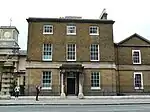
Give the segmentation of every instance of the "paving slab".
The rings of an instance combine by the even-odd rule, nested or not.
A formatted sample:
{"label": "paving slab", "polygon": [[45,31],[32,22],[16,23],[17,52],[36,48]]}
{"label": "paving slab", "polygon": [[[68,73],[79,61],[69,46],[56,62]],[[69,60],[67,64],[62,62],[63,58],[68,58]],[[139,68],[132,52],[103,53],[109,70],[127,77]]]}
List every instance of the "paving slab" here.
{"label": "paving slab", "polygon": [[148,96],[143,97],[145,96],[138,97],[140,96],[126,97],[119,97],[115,96],[111,97],[107,96],[109,97],[90,98],[79,99],[75,97],[62,99],[59,97],[55,98],[57,97],[44,96],[40,96],[39,99],[39,101],[35,101],[35,97],[33,96],[22,96],[17,99],[16,100],[13,96],[11,99],[7,100],[6,99],[4,100],[1,99],[0,102],[0,106],[6,106],[10,105],[8,106],[14,105],[12,106],[17,105],[15,106],[20,105],[128,105],[135,104],[133,105],[138,104],[136,105],[141,104],[150,104],[150,97]]}

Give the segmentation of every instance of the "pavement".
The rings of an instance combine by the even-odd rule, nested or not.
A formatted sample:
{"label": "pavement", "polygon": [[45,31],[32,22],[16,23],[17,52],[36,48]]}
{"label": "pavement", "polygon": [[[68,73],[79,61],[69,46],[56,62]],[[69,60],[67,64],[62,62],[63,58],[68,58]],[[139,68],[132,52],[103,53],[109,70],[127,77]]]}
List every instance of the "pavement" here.
{"label": "pavement", "polygon": [[135,105],[146,104],[150,104],[150,96],[91,96],[87,96],[86,95],[84,99],[80,99],[74,96],[68,97],[63,99],[58,96],[59,97],[45,96],[39,96],[39,101],[35,101],[35,96],[21,96],[17,99],[16,99],[13,97],[10,98],[12,99],[0,99],[0,106],[14,106],[31,105]]}

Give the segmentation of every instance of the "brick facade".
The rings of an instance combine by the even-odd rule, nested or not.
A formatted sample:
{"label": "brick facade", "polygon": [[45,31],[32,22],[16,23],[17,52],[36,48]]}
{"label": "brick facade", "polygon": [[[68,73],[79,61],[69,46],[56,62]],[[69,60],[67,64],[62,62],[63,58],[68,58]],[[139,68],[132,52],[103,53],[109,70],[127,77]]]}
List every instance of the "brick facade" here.
{"label": "brick facade", "polygon": [[[119,93],[123,95],[130,94],[149,94],[150,86],[149,78],[150,74],[150,58],[149,60],[150,52],[150,45],[149,41],[137,34],[135,34],[133,35],[119,43],[118,44],[116,48],[116,54],[118,58],[116,60],[116,64],[117,62],[118,66],[119,86],[118,86],[120,90],[119,89]],[[142,73],[142,75],[143,89],[135,89],[134,84],[134,72],[138,72]],[[140,50],[141,56],[141,64],[133,64],[132,57],[132,50]]]}
{"label": "brick facade", "polygon": [[[113,25],[114,21],[110,20],[105,20],[73,19],[55,18],[57,19],[49,18],[28,18],[28,39],[27,58],[26,91],[26,95],[35,95],[35,86],[42,83],[42,75],[43,71],[52,71],[52,78],[51,89],[43,90],[41,91],[41,95],[61,95],[62,91],[68,96],[68,80],[68,69],[63,71],[61,68],[64,64],[68,64],[72,65],[77,64],[82,66],[83,68],[80,72],[79,68],[73,70],[73,68],[70,69],[69,73],[72,72],[76,73],[75,80],[75,90],[74,95],[77,95],[83,88],[83,94],[91,96],[100,95],[117,95],[124,94],[122,95],[131,94],[144,94],[149,92],[149,88],[150,84],[148,80],[149,79],[150,63],[149,57],[150,45],[149,41],[142,37],[137,34],[135,34],[119,43],[114,43],[113,38]],[[66,60],[66,44],[71,43],[76,44],[76,61],[70,61],[72,62]],[[43,49],[43,45],[48,43],[53,44],[53,48],[52,61],[42,61]],[[144,89],[135,90],[134,85],[134,72],[142,72]],[[90,44],[99,44],[99,61],[90,61]],[[100,89],[91,89],[91,75],[92,71],[100,73]],[[141,65],[134,65],[132,61],[132,50],[141,50]],[[74,24],[76,27],[76,35],[66,35],[66,28],[68,24]],[[43,25],[47,24],[53,25],[53,34],[43,34]],[[98,26],[99,30],[99,35],[95,35],[93,36],[89,35],[89,26],[93,26]],[[80,80],[81,76],[83,83],[80,88]],[[63,73],[63,79],[60,77]]]}

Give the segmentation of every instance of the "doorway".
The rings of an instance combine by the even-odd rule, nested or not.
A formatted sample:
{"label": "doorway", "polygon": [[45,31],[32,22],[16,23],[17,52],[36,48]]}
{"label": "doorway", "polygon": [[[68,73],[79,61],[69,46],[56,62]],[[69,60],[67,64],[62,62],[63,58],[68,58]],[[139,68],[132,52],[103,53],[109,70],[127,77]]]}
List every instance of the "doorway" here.
{"label": "doorway", "polygon": [[70,95],[75,95],[75,79],[77,78],[72,77],[71,78],[67,78],[67,94]]}

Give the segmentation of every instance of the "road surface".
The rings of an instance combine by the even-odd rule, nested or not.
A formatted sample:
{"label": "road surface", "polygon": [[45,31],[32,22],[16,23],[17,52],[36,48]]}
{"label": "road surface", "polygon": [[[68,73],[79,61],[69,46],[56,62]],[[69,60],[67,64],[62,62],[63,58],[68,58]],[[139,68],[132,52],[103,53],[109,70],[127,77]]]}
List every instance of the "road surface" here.
{"label": "road surface", "polygon": [[148,104],[140,104],[136,105],[34,105],[18,106],[0,106],[0,112],[150,112],[150,105]]}

